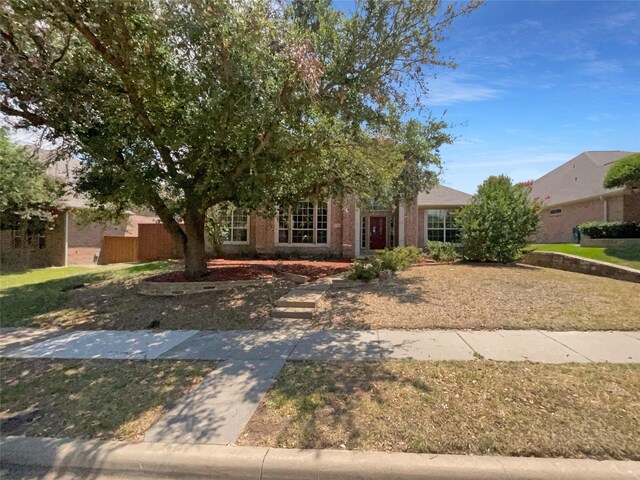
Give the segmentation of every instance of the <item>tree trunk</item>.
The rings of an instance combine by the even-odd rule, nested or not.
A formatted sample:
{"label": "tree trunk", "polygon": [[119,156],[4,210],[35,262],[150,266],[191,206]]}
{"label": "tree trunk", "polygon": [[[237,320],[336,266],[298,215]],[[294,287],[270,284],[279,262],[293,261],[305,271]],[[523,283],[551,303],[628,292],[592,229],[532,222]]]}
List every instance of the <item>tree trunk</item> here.
{"label": "tree trunk", "polygon": [[193,213],[187,213],[184,218],[185,230],[186,238],[184,242],[185,268],[186,276],[193,278],[203,277],[207,271],[207,256],[205,250],[205,213],[195,212]]}

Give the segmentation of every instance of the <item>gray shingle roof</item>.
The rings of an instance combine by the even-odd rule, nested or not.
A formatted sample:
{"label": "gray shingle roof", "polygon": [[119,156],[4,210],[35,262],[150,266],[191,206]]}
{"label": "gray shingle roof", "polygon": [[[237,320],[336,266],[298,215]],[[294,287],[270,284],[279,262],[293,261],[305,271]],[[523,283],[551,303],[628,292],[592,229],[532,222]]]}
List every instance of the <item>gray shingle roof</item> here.
{"label": "gray shingle roof", "polygon": [[417,200],[418,206],[457,206],[466,204],[471,200],[471,195],[461,191],[444,186],[438,185],[430,190],[429,192],[419,192]]}
{"label": "gray shingle roof", "polygon": [[582,153],[533,182],[530,197],[539,199],[549,206],[573,202],[622,190],[623,189],[604,189],[603,184],[604,178],[612,163],[634,152],[618,151],[588,151]]}

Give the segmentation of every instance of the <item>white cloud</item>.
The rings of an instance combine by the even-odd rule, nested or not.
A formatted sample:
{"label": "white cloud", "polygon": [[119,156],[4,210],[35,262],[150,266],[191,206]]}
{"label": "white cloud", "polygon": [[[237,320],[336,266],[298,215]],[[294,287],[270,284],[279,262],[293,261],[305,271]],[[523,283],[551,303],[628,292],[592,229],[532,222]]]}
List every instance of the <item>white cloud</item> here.
{"label": "white cloud", "polygon": [[429,105],[449,105],[466,102],[471,102],[482,101],[500,98],[504,93],[503,91],[470,79],[470,76],[461,74],[456,77],[448,76],[437,77],[430,82],[430,88],[426,103]]}

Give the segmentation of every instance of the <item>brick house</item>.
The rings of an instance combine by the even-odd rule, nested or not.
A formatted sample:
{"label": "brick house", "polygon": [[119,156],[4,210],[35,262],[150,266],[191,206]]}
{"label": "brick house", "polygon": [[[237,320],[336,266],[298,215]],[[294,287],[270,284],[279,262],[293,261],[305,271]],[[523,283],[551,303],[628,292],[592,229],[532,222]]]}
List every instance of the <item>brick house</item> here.
{"label": "brick house", "polygon": [[372,250],[411,245],[423,247],[427,240],[456,241],[458,232],[453,223],[454,212],[469,201],[471,195],[443,186],[437,186],[429,192],[420,193],[413,201],[391,208],[381,205],[370,204],[365,208],[360,208],[353,197],[342,200],[331,199],[325,202],[301,202],[291,209],[279,211],[275,218],[262,218],[255,214],[235,210],[225,217],[226,238],[222,247],[225,255],[243,254],[270,255],[296,252],[303,255],[326,254],[345,257],[356,257],[368,255]]}
{"label": "brick house", "polygon": [[536,243],[565,243],[573,241],[573,229],[579,224],[590,221],[621,221],[640,222],[640,191],[621,188],[605,189],[603,183],[606,173],[614,162],[632,153],[623,151],[590,151],[582,153],[533,182],[530,197],[540,199],[545,206],[542,216],[541,228],[535,238]]}
{"label": "brick house", "polygon": [[[29,268],[91,264],[100,250],[103,236],[138,236],[138,224],[158,222],[155,216],[130,214],[126,222],[118,224],[105,225],[94,223],[85,226],[79,222],[77,212],[87,205],[86,199],[68,193],[61,201],[52,228],[40,235],[22,237],[17,230],[0,230],[0,251],[2,255],[2,262],[7,265],[19,265],[28,261]],[[73,170],[79,166],[78,159],[70,159],[67,161],[54,163],[47,168],[46,174],[69,184],[73,182]],[[36,153],[46,162],[50,153],[42,150]],[[25,253],[27,258],[22,258]]]}

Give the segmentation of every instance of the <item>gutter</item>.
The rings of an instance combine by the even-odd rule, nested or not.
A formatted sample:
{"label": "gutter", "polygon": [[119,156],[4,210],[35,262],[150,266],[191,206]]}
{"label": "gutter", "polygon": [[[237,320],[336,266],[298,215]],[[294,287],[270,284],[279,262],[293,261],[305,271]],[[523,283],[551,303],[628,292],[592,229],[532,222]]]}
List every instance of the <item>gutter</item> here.
{"label": "gutter", "polygon": [[68,472],[74,470],[85,475],[91,473],[93,478],[102,475],[121,478],[133,478],[148,477],[158,479],[188,478],[274,480],[322,480],[365,479],[386,480],[390,479],[475,480],[640,480],[640,462],[626,461],[486,456],[422,454],[335,450],[309,450],[230,446],[157,443],[136,443],[25,437],[5,437],[0,440],[3,468],[11,468]]}

